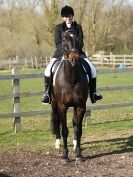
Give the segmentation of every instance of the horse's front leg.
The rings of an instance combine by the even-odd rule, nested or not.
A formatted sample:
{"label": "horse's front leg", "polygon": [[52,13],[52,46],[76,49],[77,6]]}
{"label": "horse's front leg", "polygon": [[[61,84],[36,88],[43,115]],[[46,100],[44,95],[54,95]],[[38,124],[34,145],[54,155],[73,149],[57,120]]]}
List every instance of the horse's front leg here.
{"label": "horse's front leg", "polygon": [[81,153],[81,147],[80,145],[82,133],[82,123],[85,111],[85,110],[84,106],[83,108],[78,107],[80,108],[75,108],[74,111],[73,123],[74,131],[74,142],[76,157],[76,161],[78,162],[82,162],[83,160]]}
{"label": "horse's front leg", "polygon": [[82,160],[81,149],[81,145],[80,145],[82,133],[82,124],[81,120],[80,120],[76,117],[74,117],[74,135],[75,133],[73,143],[74,144],[74,148],[76,155],[76,160]]}
{"label": "horse's front leg", "polygon": [[61,110],[61,106],[59,110],[59,115],[62,127],[62,131],[63,145],[63,163],[65,163],[69,161],[68,154],[67,140],[68,136],[67,119],[66,121],[66,118],[67,108],[64,108],[64,106]]}
{"label": "horse's front leg", "polygon": [[55,149],[60,149],[61,145],[61,141],[60,128],[59,129],[59,130],[56,134]]}
{"label": "horse's front leg", "polygon": [[63,144],[63,161],[65,162],[69,161],[68,154],[67,140],[68,136],[68,129],[66,125],[62,125],[62,130]]}
{"label": "horse's front leg", "polygon": [[56,149],[60,149],[61,142],[60,139],[61,138],[60,131],[60,119],[58,115],[57,108],[56,104],[52,102],[51,106],[52,105],[51,121],[51,125],[52,133],[56,135],[56,139],[55,146]]}

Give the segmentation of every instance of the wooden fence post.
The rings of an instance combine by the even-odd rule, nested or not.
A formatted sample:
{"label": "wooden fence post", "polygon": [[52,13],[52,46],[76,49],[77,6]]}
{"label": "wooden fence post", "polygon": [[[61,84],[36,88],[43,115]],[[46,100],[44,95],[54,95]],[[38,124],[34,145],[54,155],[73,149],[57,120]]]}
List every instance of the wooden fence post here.
{"label": "wooden fence post", "polygon": [[83,121],[83,126],[87,126],[92,124],[91,114],[91,110],[86,110]]}
{"label": "wooden fence post", "polygon": [[11,69],[11,58],[8,59],[9,63],[9,69]]}
{"label": "wooden fence post", "polygon": [[115,55],[114,54],[112,55],[113,59],[113,68],[115,68]]}
{"label": "wooden fence post", "polygon": [[123,62],[126,66],[126,57],[124,53],[124,60]]}
{"label": "wooden fence post", "polygon": [[25,62],[24,66],[25,64],[25,69],[29,68],[28,67],[28,65],[27,58],[25,58],[24,62],[25,60],[24,64]]}
{"label": "wooden fence post", "polygon": [[35,68],[38,69],[38,61],[36,57],[35,58]]}
{"label": "wooden fence post", "polygon": [[31,58],[31,67],[34,68],[34,61],[32,57]]}
{"label": "wooden fence post", "polygon": [[[13,101],[14,113],[16,113],[20,112],[20,103],[19,88],[19,79],[13,79],[12,83],[13,89]],[[21,118],[19,117],[15,117],[14,120],[14,125],[15,133],[18,133],[20,131],[21,123]],[[19,69],[14,67],[12,70],[12,75],[18,75],[19,73]]]}
{"label": "wooden fence post", "polygon": [[133,53],[132,55],[132,65],[133,63]]}
{"label": "wooden fence post", "polygon": [[45,58],[45,64],[47,67],[48,64],[48,60],[46,56]]}
{"label": "wooden fence post", "polygon": [[[86,110],[83,121],[83,126],[87,126],[92,124],[91,114],[91,110],[90,109],[86,109]],[[89,100],[88,98],[86,105],[90,106],[88,105],[90,105]]]}

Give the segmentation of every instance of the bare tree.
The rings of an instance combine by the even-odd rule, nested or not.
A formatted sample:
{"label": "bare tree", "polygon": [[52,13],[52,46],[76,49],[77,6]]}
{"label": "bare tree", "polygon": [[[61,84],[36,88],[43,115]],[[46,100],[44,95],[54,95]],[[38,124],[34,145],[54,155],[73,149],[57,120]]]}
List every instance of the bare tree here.
{"label": "bare tree", "polygon": [[57,23],[61,22],[60,9],[66,4],[70,5],[74,8],[75,14],[75,20],[83,26],[84,37],[85,49],[89,54],[92,54],[99,50],[103,50],[109,53],[111,51],[118,52],[125,51],[129,52],[133,50],[133,8],[130,4],[128,7],[125,0],[114,1],[110,0],[63,0],[65,1],[57,0],[4,0],[0,0],[0,58],[5,58],[18,56],[22,57],[34,55],[39,56],[52,55],[54,48],[54,28]]}
{"label": "bare tree", "polygon": [[87,6],[86,14],[87,18],[86,19],[86,23],[84,23],[85,34],[86,38],[86,50],[90,51],[90,53],[93,53],[100,50],[107,50],[108,52],[112,50],[115,44],[115,41],[113,36],[115,35],[114,30],[114,29],[119,23],[119,16],[121,15],[120,13],[123,7],[125,1],[123,0],[121,0],[115,4],[112,4],[112,1],[102,0],[89,0]]}
{"label": "bare tree", "polygon": [[[14,43],[15,39],[14,41],[15,37],[15,33],[16,23],[17,23],[15,19],[16,7],[15,9],[16,3],[16,1],[15,0],[9,1],[11,0],[6,0],[6,6],[7,10],[6,11],[3,7],[3,15],[4,19],[3,17],[1,24],[2,22],[1,26],[2,24],[2,28],[5,28],[7,32],[7,35],[6,33],[3,37],[2,35],[3,39],[3,44],[5,44],[5,50],[4,48],[7,57],[8,55],[12,56],[15,56],[15,41]],[[5,43],[4,38],[6,38],[6,42]],[[5,2],[4,0],[3,3]],[[12,45],[11,43],[12,40]]]}
{"label": "bare tree", "polygon": [[54,45],[53,40],[54,42],[53,38],[54,34],[54,28],[58,20],[59,13],[58,8],[58,0],[51,0],[51,2],[43,1],[42,5],[43,7],[43,22],[45,33],[44,40],[45,38],[45,40],[48,44],[53,46]]}

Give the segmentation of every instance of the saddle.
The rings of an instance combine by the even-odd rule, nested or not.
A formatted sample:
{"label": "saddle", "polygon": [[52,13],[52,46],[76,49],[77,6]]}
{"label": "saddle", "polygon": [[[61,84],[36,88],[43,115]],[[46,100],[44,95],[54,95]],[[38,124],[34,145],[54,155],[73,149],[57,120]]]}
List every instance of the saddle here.
{"label": "saddle", "polygon": [[[89,78],[87,79],[92,78],[91,73],[91,69],[89,65],[84,59],[80,59],[81,64],[82,68],[82,72],[88,76]],[[59,60],[56,60],[53,64],[51,68],[51,85],[53,85],[53,78],[56,71],[61,61],[61,59],[57,59]]]}
{"label": "saddle", "polygon": [[[51,93],[50,95],[52,87],[54,84],[54,74],[55,74],[57,70],[59,65],[60,65],[61,59],[57,59],[53,64],[51,68],[51,74],[50,79],[49,90],[50,104],[51,102]],[[92,76],[91,75],[91,69],[89,65],[84,59],[80,59],[79,61],[81,62],[81,72],[83,72],[86,76],[87,74],[88,84],[90,79],[91,81]]]}
{"label": "saddle", "polygon": [[61,60],[57,59],[59,60],[56,60],[53,64],[51,68],[51,77],[53,77],[59,65]]}

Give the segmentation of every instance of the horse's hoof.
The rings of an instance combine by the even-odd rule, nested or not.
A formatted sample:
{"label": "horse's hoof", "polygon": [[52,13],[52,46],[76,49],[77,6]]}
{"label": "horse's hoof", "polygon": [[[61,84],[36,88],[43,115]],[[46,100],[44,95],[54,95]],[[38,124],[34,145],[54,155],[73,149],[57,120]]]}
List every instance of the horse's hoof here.
{"label": "horse's hoof", "polygon": [[62,159],[61,163],[63,164],[61,165],[64,165],[68,164],[69,160],[70,162],[69,158],[65,158],[67,159]]}
{"label": "horse's hoof", "polygon": [[76,160],[75,165],[77,165],[83,163],[83,158],[81,157],[77,157]]}

